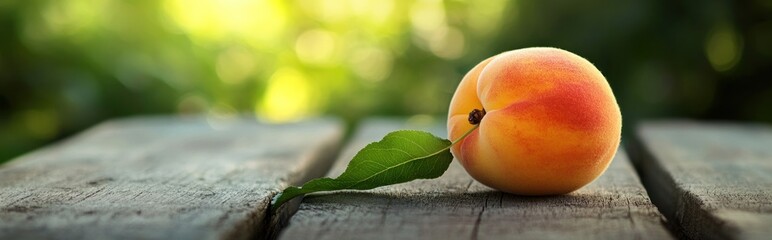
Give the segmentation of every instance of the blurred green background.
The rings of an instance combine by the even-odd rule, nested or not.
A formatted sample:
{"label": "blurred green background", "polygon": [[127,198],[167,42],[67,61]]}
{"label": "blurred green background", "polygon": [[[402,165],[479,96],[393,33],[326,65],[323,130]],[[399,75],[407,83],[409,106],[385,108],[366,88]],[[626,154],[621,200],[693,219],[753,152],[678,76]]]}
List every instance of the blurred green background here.
{"label": "blurred green background", "polygon": [[481,60],[507,50],[535,46],[552,46],[569,50],[590,60],[606,75],[621,105],[626,126],[642,118],[677,117],[772,122],[772,1],[572,1],[352,0],[348,1],[200,0],[36,0],[0,2],[0,162],[77,132],[106,119],[132,115],[165,114],[202,114],[214,118],[228,118],[237,115],[255,116],[261,121],[284,122],[322,115],[340,116],[351,123],[366,116],[386,115],[443,120],[453,91],[465,72]]}

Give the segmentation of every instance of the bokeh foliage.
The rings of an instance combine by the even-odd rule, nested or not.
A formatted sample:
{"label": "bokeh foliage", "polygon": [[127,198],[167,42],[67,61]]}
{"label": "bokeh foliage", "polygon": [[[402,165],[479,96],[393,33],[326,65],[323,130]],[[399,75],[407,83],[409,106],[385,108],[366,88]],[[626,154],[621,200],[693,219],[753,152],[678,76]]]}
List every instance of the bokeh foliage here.
{"label": "bokeh foliage", "polygon": [[204,114],[212,118],[228,118],[240,114],[255,116],[261,121],[284,122],[320,115],[336,115],[351,121],[373,115],[395,115],[442,119],[456,85],[466,71],[480,61],[502,51],[533,46],[555,46],[574,52],[592,61],[606,75],[622,107],[626,126],[638,119],[663,116],[772,122],[772,3],[768,1],[582,1],[424,0],[416,1],[382,0],[317,1],[239,0],[144,0],[128,1],[106,0],[0,1],[0,162],[83,129],[105,119],[141,114]]}

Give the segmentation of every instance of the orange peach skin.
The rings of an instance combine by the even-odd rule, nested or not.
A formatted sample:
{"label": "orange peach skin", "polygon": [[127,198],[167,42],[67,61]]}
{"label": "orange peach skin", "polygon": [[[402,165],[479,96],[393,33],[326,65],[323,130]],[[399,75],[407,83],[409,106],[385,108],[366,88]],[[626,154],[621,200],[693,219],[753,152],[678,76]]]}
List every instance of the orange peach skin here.
{"label": "orange peach skin", "polygon": [[551,195],[568,193],[578,189],[594,180],[606,170],[615,154],[620,141],[621,129],[621,113],[611,89],[601,72],[585,59],[568,51],[554,48],[527,48],[502,53],[477,64],[461,81],[450,104],[448,122],[449,139],[456,140],[473,127],[468,121],[468,115],[474,109],[485,109],[487,113],[479,124],[479,128],[452,147],[451,151],[473,178],[490,187],[506,192],[523,195]]}

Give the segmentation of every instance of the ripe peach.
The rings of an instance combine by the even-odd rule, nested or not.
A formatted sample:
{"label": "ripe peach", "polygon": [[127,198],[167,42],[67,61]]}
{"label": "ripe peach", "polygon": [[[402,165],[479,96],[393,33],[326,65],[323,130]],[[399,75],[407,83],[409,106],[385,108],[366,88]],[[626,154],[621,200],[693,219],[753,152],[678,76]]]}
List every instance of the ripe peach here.
{"label": "ripe peach", "polygon": [[451,151],[473,178],[490,187],[515,194],[528,195],[549,195],[569,193],[591,182],[604,172],[609,165],[620,143],[621,125],[621,113],[611,89],[601,72],[585,59],[568,51],[554,48],[527,48],[502,53],[481,62],[467,73],[459,85],[450,104],[448,120],[449,139],[455,140],[474,127],[473,123],[479,122],[479,127],[452,147]]}

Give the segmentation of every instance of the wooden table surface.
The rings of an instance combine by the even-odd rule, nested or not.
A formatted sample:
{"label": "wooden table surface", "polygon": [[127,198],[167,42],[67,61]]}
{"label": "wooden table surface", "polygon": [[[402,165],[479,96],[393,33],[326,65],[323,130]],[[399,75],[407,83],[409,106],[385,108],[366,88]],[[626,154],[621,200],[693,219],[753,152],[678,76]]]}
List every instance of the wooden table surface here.
{"label": "wooden table surface", "polygon": [[371,119],[363,121],[348,142],[343,143],[344,125],[335,119],[312,119],[297,123],[275,125],[242,118],[218,123],[196,117],[143,117],[111,121],[94,127],[69,139],[24,155],[0,167],[0,239],[415,239],[770,239],[772,226],[772,127],[757,124],[711,123],[677,120],[650,121],[637,125],[634,139],[626,139],[608,170],[593,183],[573,193],[550,197],[525,197],[502,193],[477,183],[456,162],[440,179],[422,180],[370,190],[314,194],[291,201],[274,214],[268,212],[270,199],[286,186],[299,184],[312,178],[339,175],[356,151],[370,142],[380,140],[387,132],[399,129],[419,129],[445,137],[444,122],[419,123],[396,119]]}
{"label": "wooden table surface", "polygon": [[338,121],[323,119],[288,125],[266,125],[244,120],[213,124],[202,118],[144,118],[114,121],[99,125],[68,140],[23,156],[0,167],[0,239],[221,239],[262,237],[268,235],[269,222],[266,213],[271,197],[287,184],[298,184],[325,173],[342,137],[343,128]]}
{"label": "wooden table surface", "polygon": [[[624,151],[620,150],[612,164],[603,176],[591,184],[571,194],[553,197],[524,197],[507,194],[489,188],[473,180],[456,161],[440,179],[414,181],[406,184],[394,185],[367,191],[307,196],[279,239],[510,239],[515,236],[526,239],[666,239],[672,238],[661,222],[662,217],[650,201]],[[426,126],[405,125],[400,121],[388,121],[380,120],[363,122],[361,129],[344,150],[329,176],[338,176],[356,152],[370,142],[379,140],[388,132],[400,129],[428,130],[439,136],[446,136],[444,124],[434,124]]]}
{"label": "wooden table surface", "polygon": [[772,239],[772,127],[755,124],[712,124],[689,121],[652,121],[640,125],[637,129],[637,148],[641,151],[636,158],[645,183],[650,187],[650,193],[664,214],[675,223],[682,233],[694,239]]}

